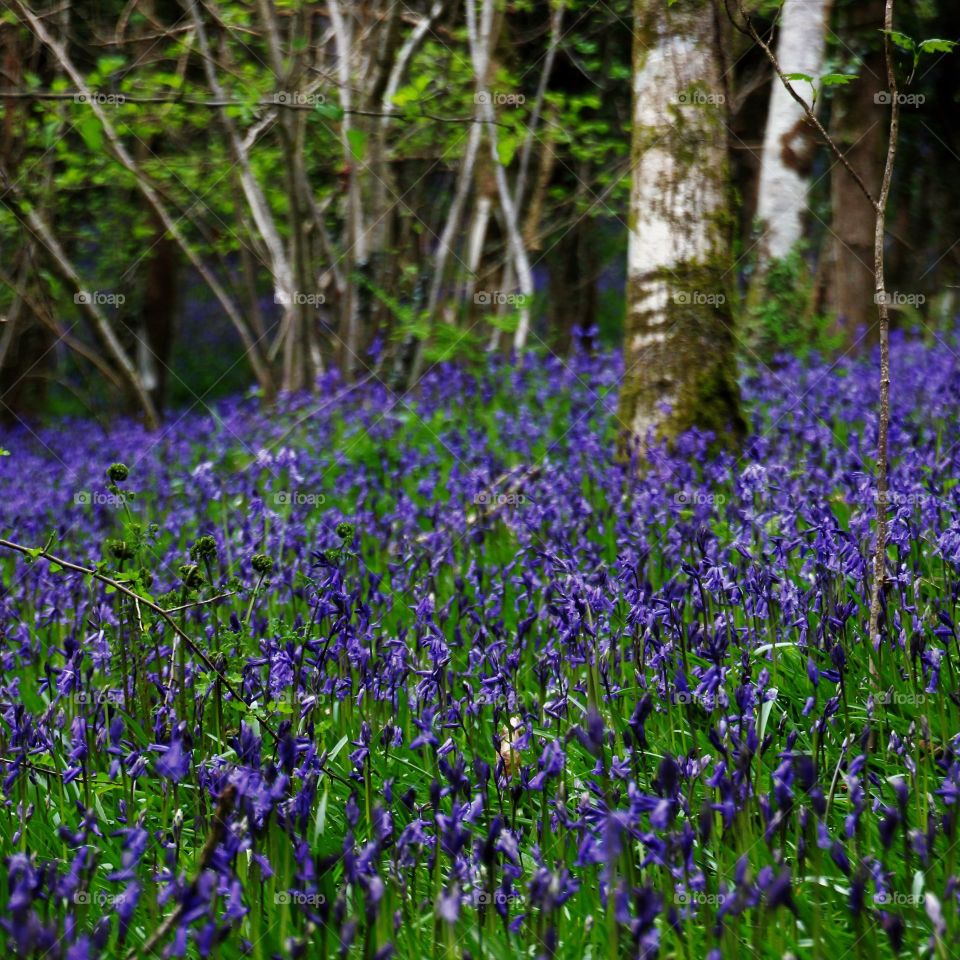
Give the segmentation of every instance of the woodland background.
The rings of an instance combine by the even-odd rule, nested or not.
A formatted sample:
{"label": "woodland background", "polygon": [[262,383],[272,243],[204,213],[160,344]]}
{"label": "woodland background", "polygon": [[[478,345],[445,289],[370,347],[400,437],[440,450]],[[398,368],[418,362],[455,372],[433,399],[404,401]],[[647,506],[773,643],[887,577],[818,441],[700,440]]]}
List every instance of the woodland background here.
{"label": "woodland background", "polygon": [[[264,398],[310,386],[323,371],[336,367],[347,380],[373,377],[407,391],[439,360],[480,363],[486,352],[552,351],[564,356],[576,342],[620,344],[630,303],[626,260],[631,216],[631,93],[642,20],[654,3],[418,2],[251,3],[138,1],[7,5],[0,20],[0,314],[0,403],[9,421],[58,413],[133,412],[156,424],[167,410],[254,387]],[[780,138],[770,106],[777,80],[763,50],[737,30],[721,5],[701,4],[700,21],[710,24],[722,91],[703,95],[721,116],[730,231],[724,287],[699,294],[701,313],[725,300],[740,361],[769,364],[780,351],[857,352],[874,337],[873,210],[809,125],[791,115]],[[958,73],[948,53],[924,58],[904,91],[899,154],[888,217],[887,284],[897,290],[893,325],[936,329],[954,316],[958,255]],[[881,0],[804,0],[746,6],[760,34],[818,65],[813,85],[797,82],[871,191],[878,190],[887,135]],[[764,163],[799,176],[805,192],[800,231],[773,239],[757,214],[781,199],[760,173]],[[897,28],[913,38],[960,35],[960,10],[943,0],[924,0],[897,10]]]}

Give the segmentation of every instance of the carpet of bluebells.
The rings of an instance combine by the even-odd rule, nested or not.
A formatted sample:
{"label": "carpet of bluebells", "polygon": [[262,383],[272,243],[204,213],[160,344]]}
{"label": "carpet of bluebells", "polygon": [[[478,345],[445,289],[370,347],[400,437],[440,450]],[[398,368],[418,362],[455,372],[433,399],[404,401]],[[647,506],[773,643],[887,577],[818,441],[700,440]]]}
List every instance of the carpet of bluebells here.
{"label": "carpet of bluebells", "polygon": [[[621,361],[614,355],[432,371],[414,396],[398,397],[371,379],[351,388],[331,375],[317,395],[288,398],[268,412],[249,397],[182,412],[154,435],[134,423],[70,422],[2,434],[0,535],[32,552],[0,551],[0,937],[13,957],[77,960],[101,957],[613,958],[954,957],[960,955],[956,843],[960,772],[957,609],[960,560],[960,373],[956,340],[929,346],[901,339],[894,344],[892,520],[884,631],[877,648],[865,641],[872,534],[876,364],[785,361],[743,382],[753,436],[738,454],[713,453],[708,437],[691,434],[640,470],[617,454],[616,396]],[[73,571],[49,555],[96,571]]]}

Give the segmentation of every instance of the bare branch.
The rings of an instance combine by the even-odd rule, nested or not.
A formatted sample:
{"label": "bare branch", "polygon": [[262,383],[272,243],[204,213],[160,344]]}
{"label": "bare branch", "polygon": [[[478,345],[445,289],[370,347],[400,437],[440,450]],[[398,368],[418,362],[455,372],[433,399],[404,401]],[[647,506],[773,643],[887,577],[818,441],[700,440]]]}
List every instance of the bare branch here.
{"label": "bare branch", "polygon": [[742,32],[751,37],[764,52],[788,93],[803,109],[807,122],[815,128],[831,151],[848,172],[874,209],[879,212],[878,200],[874,198],[858,172],[854,169],[836,143],[830,136],[805,100],[800,96],[785,75],[774,52],[770,46],[760,35],[744,8],[742,0],[737,0],[738,9],[745,25],[745,29],[737,24],[729,7],[729,0],[724,0],[724,4],[731,22]]}
{"label": "bare branch", "polygon": [[0,547],[19,553],[32,559],[43,559],[66,570],[92,577],[153,611],[163,619],[190,650],[217,678],[228,692],[239,702],[245,705],[276,741],[279,737],[271,723],[262,715],[258,713],[227,677],[209,658],[203,650],[179,625],[173,618],[170,611],[132,590],[127,584],[113,579],[93,568],[82,566],[50,553],[47,549],[34,549],[0,537]]}

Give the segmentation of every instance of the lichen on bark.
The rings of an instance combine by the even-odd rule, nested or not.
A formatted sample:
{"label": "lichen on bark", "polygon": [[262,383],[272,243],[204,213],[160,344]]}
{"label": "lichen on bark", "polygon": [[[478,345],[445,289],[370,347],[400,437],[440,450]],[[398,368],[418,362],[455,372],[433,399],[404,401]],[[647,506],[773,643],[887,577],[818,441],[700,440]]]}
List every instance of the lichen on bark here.
{"label": "lichen on bark", "polygon": [[627,313],[625,328],[625,372],[619,406],[620,424],[644,447],[648,436],[670,443],[693,426],[712,431],[718,444],[737,446],[745,432],[737,385],[733,327],[732,192],[728,170],[725,101],[713,18],[703,0],[682,0],[669,7],[660,0],[637,0],[634,108]]}
{"label": "lichen on bark", "polygon": [[[703,294],[705,290],[717,290],[721,279],[716,264],[686,264],[682,271],[669,272],[669,299],[661,309],[635,310],[629,322],[625,348],[626,368],[618,406],[619,421],[633,434],[639,433],[638,424],[645,415],[650,421],[654,440],[672,443],[681,434],[694,427],[713,432],[717,444],[730,448],[738,447],[747,430],[740,411],[730,294]],[[652,280],[632,278],[627,292],[632,303],[641,303]],[[660,332],[665,336],[662,340],[643,340]]]}

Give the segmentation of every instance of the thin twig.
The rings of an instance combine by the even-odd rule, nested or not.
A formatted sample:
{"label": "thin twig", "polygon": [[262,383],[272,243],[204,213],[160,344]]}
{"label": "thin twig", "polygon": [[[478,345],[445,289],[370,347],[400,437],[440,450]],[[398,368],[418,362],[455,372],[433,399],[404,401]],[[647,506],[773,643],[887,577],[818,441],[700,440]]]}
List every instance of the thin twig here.
{"label": "thin twig", "polygon": [[[35,764],[21,757],[13,758],[0,757],[0,763],[12,766],[18,764],[31,771],[49,776],[61,778],[65,775],[66,771],[61,771],[48,767]],[[101,780],[97,777],[91,777],[87,775],[83,775],[83,782],[87,783],[93,786],[101,785],[105,787],[111,786],[112,782],[108,780]]]}
{"label": "thin twig", "polygon": [[237,595],[235,591],[231,591],[216,596],[198,600],[171,608],[167,608],[167,612],[171,614],[184,610],[205,605]]}
{"label": "thin twig", "polygon": [[890,385],[889,314],[885,282],[884,249],[886,214],[896,153],[899,124],[899,106],[890,35],[893,24],[893,0],[886,0],[884,19],[884,52],[891,111],[886,159],[879,197],[875,199],[859,175],[784,74],[776,57],[769,44],[763,40],[743,6],[742,0],[737,0],[737,6],[746,28],[738,25],[729,7],[729,0],[723,0],[729,18],[736,28],[754,40],[763,50],[785,88],[804,111],[808,122],[818,130],[827,145],[856,183],[875,211],[874,260],[875,288],[879,319],[880,361],[880,389],[876,479],[877,485],[876,532],[868,622],[868,657],[871,677],[875,680],[878,676],[872,645],[878,643],[882,593],[886,581],[885,564],[888,513]]}
{"label": "thin twig", "polygon": [[737,7],[747,29],[738,25],[729,7],[729,0],[723,0],[729,18],[738,30],[751,38],[761,47],[788,93],[802,107],[808,123],[816,129],[828,147],[854,180],[859,188],[876,212],[879,213],[879,201],[873,197],[860,175],[852,166],[837,144],[827,132],[808,104],[797,92],[785,75],[774,52],[769,45],[760,35],[743,6],[742,0],[737,0]]}
{"label": "thin twig", "polygon": [[[290,98],[276,99],[261,99],[253,102],[225,97],[203,98],[180,96],[141,96],[116,93],[100,93],[86,94],[80,91],[57,92],[45,90],[0,90],[0,99],[13,99],[47,101],[75,101],[80,105],[85,105],[93,99],[115,105],[172,105],[176,104],[221,109],[240,107],[255,107],[267,109],[283,109],[297,111],[316,111],[315,103],[290,102]],[[338,112],[347,115],[406,121],[428,120],[441,123],[460,124],[486,124],[486,120],[476,116],[441,116],[420,110],[416,113],[404,112],[387,112],[353,108],[346,109],[337,107]],[[507,129],[512,129],[507,123],[496,121],[494,125]]]}
{"label": "thin twig", "polygon": [[187,646],[220,681],[228,692],[236,699],[245,705],[275,740],[279,740],[279,736],[270,723],[256,711],[194,641],[176,622],[171,615],[171,611],[144,597],[121,582],[113,579],[94,569],[77,564],[54,555],[45,549],[36,550],[0,537],[0,547],[15,551],[34,559],[43,559],[64,569],[90,576],[152,610],[165,620],[179,637]]}

